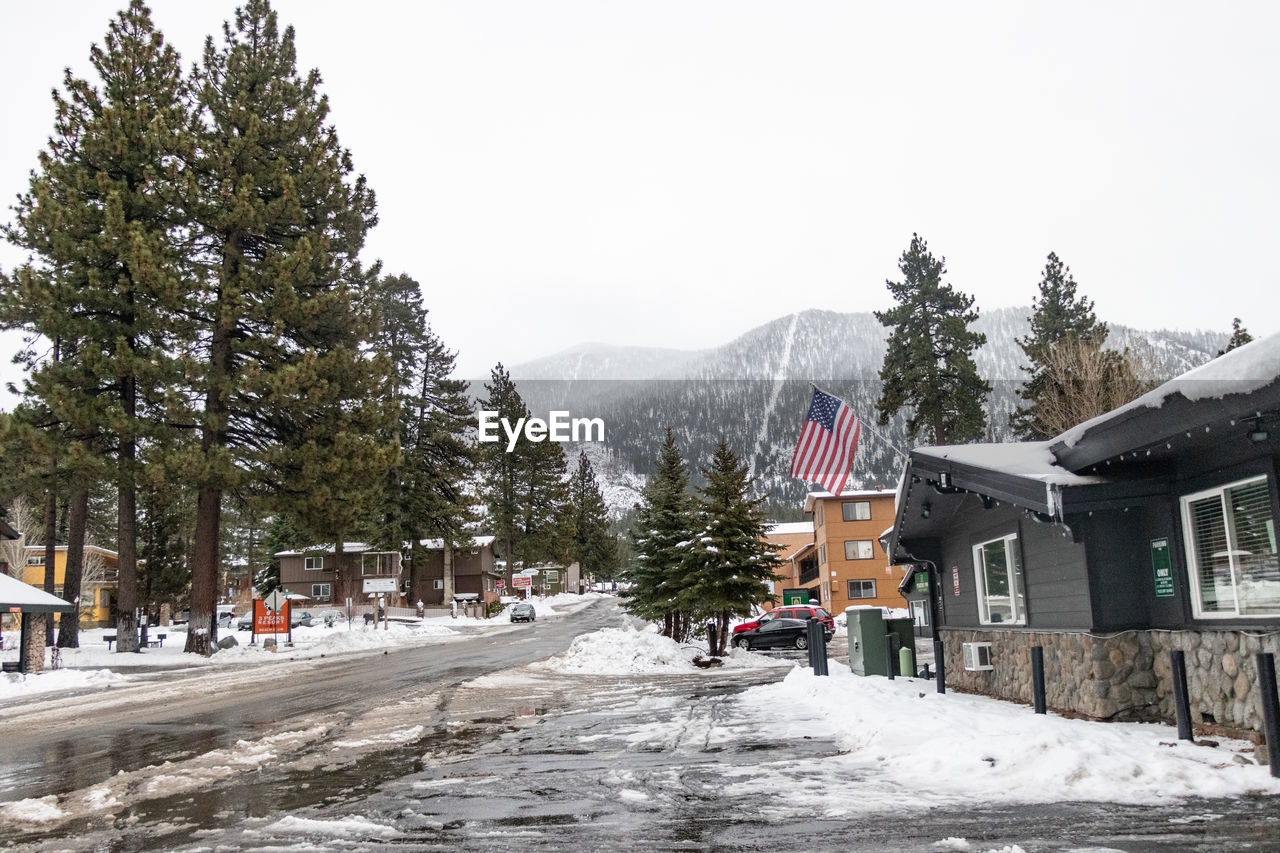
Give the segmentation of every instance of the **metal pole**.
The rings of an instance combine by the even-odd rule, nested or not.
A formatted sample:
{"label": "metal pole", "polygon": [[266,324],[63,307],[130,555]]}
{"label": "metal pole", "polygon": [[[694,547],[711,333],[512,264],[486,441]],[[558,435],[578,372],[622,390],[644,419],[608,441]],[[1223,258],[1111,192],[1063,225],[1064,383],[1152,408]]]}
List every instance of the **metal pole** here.
{"label": "metal pole", "polygon": [[946,694],[945,677],[945,667],[943,655],[943,644],[941,640],[935,638],[933,643],[936,685],[936,693],[941,694]]}
{"label": "metal pole", "polygon": [[1260,698],[1263,712],[1264,730],[1268,752],[1270,775],[1274,778],[1280,778],[1280,700],[1277,696],[1277,686],[1273,653],[1256,653],[1256,663],[1258,671]]}
{"label": "metal pole", "polygon": [[1171,663],[1174,693],[1175,711],[1179,740],[1194,741],[1189,704],[1185,665],[1185,653],[1181,650],[1172,650],[1171,655]]}
{"label": "metal pole", "polygon": [[1031,648],[1031,657],[1033,684],[1034,709],[1036,714],[1047,714],[1046,703],[1043,647],[1038,645]]}
{"label": "metal pole", "polygon": [[896,659],[893,649],[893,642],[895,638],[895,634],[885,634],[885,642],[887,669],[887,677],[891,680],[895,679]]}

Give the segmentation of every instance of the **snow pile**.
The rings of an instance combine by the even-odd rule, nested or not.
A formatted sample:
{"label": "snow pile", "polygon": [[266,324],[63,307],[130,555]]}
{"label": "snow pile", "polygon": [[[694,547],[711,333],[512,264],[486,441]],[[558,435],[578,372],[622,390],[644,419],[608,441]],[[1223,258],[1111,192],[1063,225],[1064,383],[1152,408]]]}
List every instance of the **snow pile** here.
{"label": "snow pile", "polygon": [[[769,723],[784,735],[830,736],[846,753],[826,760],[824,769],[832,778],[859,779],[857,803],[840,789],[833,790],[828,808],[838,813],[900,809],[904,791],[916,801],[933,806],[958,806],[968,803],[1043,803],[1067,801],[1104,801],[1132,804],[1165,802],[1184,797],[1229,797],[1254,792],[1280,794],[1280,780],[1270,778],[1266,767],[1234,758],[1247,744],[1228,740],[1221,749],[1179,742],[1174,728],[1161,724],[1105,723],[1036,715],[1025,706],[969,694],[936,694],[931,683],[907,679],[861,678],[842,667],[832,667],[829,678],[817,678],[808,670],[795,668],[782,682],[750,688],[738,700],[744,707],[769,709]],[[749,793],[762,784],[776,794],[776,780],[743,781],[731,786],[735,793]]]}
{"label": "snow pile", "polygon": [[[566,674],[614,675],[703,671],[693,665],[693,658],[705,655],[705,649],[694,646],[677,644],[673,639],[659,635],[651,625],[644,630],[608,628],[576,637],[567,651],[541,664],[543,668]],[[735,649],[722,663],[722,667],[743,669],[793,665],[791,660],[778,661],[759,655]]]}
{"label": "snow pile", "polygon": [[397,835],[398,831],[393,827],[376,823],[359,817],[353,816],[332,820],[326,820],[302,818],[289,815],[264,828],[264,832],[315,837],[359,839],[373,837],[387,837]]}
{"label": "snow pile", "polygon": [[35,824],[43,824],[60,820],[63,816],[63,812],[58,805],[56,796],[51,795],[40,798],[31,798],[8,803],[0,804],[0,820],[6,823]]}
{"label": "snow pile", "polygon": [[46,670],[38,674],[24,675],[16,673],[7,673],[0,676],[0,699],[22,696],[51,691],[87,688],[103,688],[116,684],[128,682],[129,678],[106,669],[92,670]]}

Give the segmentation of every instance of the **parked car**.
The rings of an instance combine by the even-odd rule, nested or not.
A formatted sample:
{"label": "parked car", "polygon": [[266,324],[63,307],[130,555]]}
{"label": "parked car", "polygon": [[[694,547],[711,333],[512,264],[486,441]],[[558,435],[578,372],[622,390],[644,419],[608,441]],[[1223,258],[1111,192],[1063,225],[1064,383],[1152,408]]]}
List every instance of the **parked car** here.
{"label": "parked car", "polygon": [[236,621],[236,628],[239,630],[251,630],[253,626],[253,613],[251,611],[240,616]]}
{"label": "parked car", "polygon": [[758,628],[763,624],[777,618],[785,618],[806,620],[813,617],[819,618],[823,623],[827,632],[832,633],[835,629],[835,621],[831,614],[822,607],[814,605],[788,605],[771,610],[754,620],[750,620],[733,627],[733,635]]}
{"label": "parked car", "polygon": [[311,612],[301,610],[295,611],[290,608],[290,623],[291,627],[297,627],[301,626],[310,627],[313,623],[313,618]]}
{"label": "parked car", "polygon": [[531,622],[536,621],[536,611],[532,604],[526,603],[518,603],[513,605],[510,611],[510,622]]}
{"label": "parked car", "polygon": [[[732,642],[735,646],[748,649],[787,647],[804,650],[808,648],[808,619],[782,618],[763,619],[762,624],[756,628],[734,634]],[[824,623],[824,633],[826,640],[830,641],[834,631],[826,628]]]}
{"label": "parked car", "polygon": [[328,627],[347,622],[348,618],[345,612],[340,609],[328,609],[317,612],[312,618],[312,623]]}

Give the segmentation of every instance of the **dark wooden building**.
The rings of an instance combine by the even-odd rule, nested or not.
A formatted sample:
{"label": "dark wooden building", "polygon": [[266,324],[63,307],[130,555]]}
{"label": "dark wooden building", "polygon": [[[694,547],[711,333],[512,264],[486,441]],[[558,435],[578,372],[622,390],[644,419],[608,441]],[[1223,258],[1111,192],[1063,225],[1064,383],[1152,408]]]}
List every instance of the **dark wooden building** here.
{"label": "dark wooden building", "polygon": [[897,515],[889,543],[896,562],[918,564],[902,583],[908,598],[928,607],[942,644],[949,686],[1027,702],[1031,699],[1030,647],[1044,646],[1050,707],[1098,718],[1173,719],[1169,651],[1185,650],[1193,714],[1203,722],[1254,730],[1261,726],[1253,653],[1280,650],[1280,565],[1276,543],[1280,413],[1280,335],[1244,346],[1049,441],[917,448],[913,450],[897,497]]}

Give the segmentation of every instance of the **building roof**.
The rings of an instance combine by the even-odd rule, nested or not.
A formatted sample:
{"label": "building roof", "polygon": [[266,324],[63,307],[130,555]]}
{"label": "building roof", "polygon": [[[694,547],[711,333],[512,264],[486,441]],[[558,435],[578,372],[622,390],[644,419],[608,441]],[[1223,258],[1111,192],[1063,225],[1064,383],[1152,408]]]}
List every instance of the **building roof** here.
{"label": "building roof", "polygon": [[765,535],[770,536],[799,535],[804,534],[813,534],[814,530],[814,525],[812,521],[803,521],[799,522],[788,522],[771,524],[766,528]]}
{"label": "building roof", "polygon": [[1050,441],[1033,442],[993,443],[958,445],[924,446],[912,450],[912,454],[955,462],[968,467],[989,470],[1056,485],[1085,485],[1103,482],[1103,478],[1076,474],[1060,466],[1050,449]]}
{"label": "building roof", "polygon": [[795,560],[808,551],[816,549],[816,544],[812,542],[808,542],[803,544],[795,550],[783,556],[781,559],[788,561]]}
{"label": "building roof", "polygon": [[[85,551],[94,551],[107,556],[118,557],[117,552],[112,550],[103,548],[92,544],[84,544]],[[38,554],[42,553],[46,550],[44,545],[25,545],[24,550],[28,552],[33,552]],[[68,550],[68,545],[55,545],[55,552],[64,552]],[[139,563],[145,562],[140,560]]]}
{"label": "building roof", "polygon": [[[297,556],[336,553],[334,543],[309,546],[299,550],[288,550],[276,552],[275,556]],[[373,546],[360,542],[343,542],[343,553],[361,553],[373,550]]]}
{"label": "building roof", "polygon": [[1224,431],[1249,432],[1251,420],[1280,409],[1280,334],[1253,341],[1165,383],[1129,403],[1065,431],[1049,443],[1056,460],[1075,472],[1128,453],[1141,452],[1145,458],[1164,456],[1192,446],[1220,441]]}
{"label": "building roof", "polygon": [[883,497],[892,497],[896,494],[894,489],[879,489],[857,490],[845,489],[838,496],[828,491],[814,491],[807,493],[804,506],[805,512],[811,512],[817,500]]}
{"label": "building roof", "polygon": [[6,574],[0,572],[0,608],[4,609],[17,608],[24,612],[71,612],[75,605]]}
{"label": "building roof", "polygon": [[[493,544],[496,540],[496,536],[486,535],[481,536],[473,536],[471,540],[473,544],[470,546],[461,545],[458,547],[470,547],[483,548]],[[439,538],[433,539],[425,539],[419,540],[419,545],[426,550],[443,550],[444,545],[443,540]]]}

